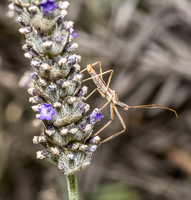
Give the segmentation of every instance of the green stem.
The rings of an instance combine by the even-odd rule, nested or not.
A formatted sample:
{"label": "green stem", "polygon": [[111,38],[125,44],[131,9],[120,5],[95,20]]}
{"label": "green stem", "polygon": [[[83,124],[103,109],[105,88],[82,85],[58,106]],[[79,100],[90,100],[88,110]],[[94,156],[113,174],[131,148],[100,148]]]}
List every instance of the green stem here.
{"label": "green stem", "polygon": [[69,200],[78,200],[77,184],[76,176],[77,175],[70,175],[66,176],[67,181],[68,189]]}

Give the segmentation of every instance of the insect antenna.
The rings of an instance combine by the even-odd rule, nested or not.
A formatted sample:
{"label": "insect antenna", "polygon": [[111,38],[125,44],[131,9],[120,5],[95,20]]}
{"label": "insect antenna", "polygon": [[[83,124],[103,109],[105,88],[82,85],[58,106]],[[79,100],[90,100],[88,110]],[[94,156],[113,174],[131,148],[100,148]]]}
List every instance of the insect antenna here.
{"label": "insect antenna", "polygon": [[127,108],[139,108],[152,109],[159,108],[168,110],[174,112],[177,118],[178,118],[178,116],[177,112],[173,109],[166,107],[160,104],[149,104],[151,105],[146,105],[132,106],[127,106]]}

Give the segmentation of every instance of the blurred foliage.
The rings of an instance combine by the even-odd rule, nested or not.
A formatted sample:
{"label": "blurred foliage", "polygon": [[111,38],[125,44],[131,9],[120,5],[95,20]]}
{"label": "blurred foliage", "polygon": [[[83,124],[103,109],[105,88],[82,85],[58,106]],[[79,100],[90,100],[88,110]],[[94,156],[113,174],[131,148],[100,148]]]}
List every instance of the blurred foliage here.
{"label": "blurred foliage", "polygon": [[125,185],[121,184],[113,183],[115,184],[105,184],[100,186],[92,193],[91,193],[87,199],[92,200],[140,200],[142,199],[138,193],[138,192],[135,191],[130,189],[127,189]]}

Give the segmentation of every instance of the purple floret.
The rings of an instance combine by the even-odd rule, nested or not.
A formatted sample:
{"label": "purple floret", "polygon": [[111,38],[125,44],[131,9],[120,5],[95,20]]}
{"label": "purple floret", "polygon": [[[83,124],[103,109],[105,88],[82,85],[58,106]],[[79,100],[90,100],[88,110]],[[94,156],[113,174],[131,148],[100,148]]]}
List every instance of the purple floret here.
{"label": "purple floret", "polygon": [[46,124],[46,129],[50,131],[55,131],[55,130],[54,126],[50,124]]}
{"label": "purple floret", "polygon": [[86,124],[81,124],[78,126],[82,131],[85,130],[86,126]]}
{"label": "purple floret", "polygon": [[71,142],[66,146],[68,149],[72,149],[73,145],[73,143]]}
{"label": "purple floret", "polygon": [[40,4],[41,8],[44,13],[44,14],[48,14],[49,12],[54,11],[55,7],[54,2],[54,0],[42,0]]}
{"label": "purple floret", "polygon": [[88,152],[93,152],[97,150],[98,146],[96,145],[90,145],[88,149]]}
{"label": "purple floret", "polygon": [[43,156],[47,157],[50,153],[48,150],[44,150],[43,152]]}
{"label": "purple floret", "polygon": [[61,43],[63,40],[64,39],[60,36],[56,36],[58,37],[55,37],[55,42],[57,43]]}
{"label": "purple floret", "polygon": [[53,115],[55,115],[55,112],[52,108],[51,104],[47,104],[45,103],[39,108],[37,109],[40,111],[40,115],[39,119],[44,120],[52,120]]}
{"label": "purple floret", "polygon": [[38,73],[36,72],[34,72],[30,74],[29,73],[29,77],[33,79],[38,76]]}
{"label": "purple floret", "polygon": [[101,113],[97,107],[96,109],[94,109],[92,113],[90,115],[87,120],[88,122],[88,123],[92,124],[93,122],[93,124],[97,122],[98,121],[99,121],[103,118],[103,114],[102,116]]}
{"label": "purple floret", "polygon": [[56,82],[61,88],[62,84],[66,81],[64,79],[61,79]]}
{"label": "purple floret", "polygon": [[85,108],[86,104],[82,102],[80,102],[77,106],[78,108],[83,110]]}
{"label": "purple floret", "polygon": [[57,89],[57,88],[56,84],[51,84],[53,85],[49,85],[48,87],[51,91],[55,92]]}
{"label": "purple floret", "polygon": [[87,143],[93,143],[94,141],[94,137],[90,137],[87,141]]}
{"label": "purple floret", "polygon": [[74,38],[75,38],[79,35],[77,33],[73,33],[72,36]]}
{"label": "purple floret", "polygon": [[66,167],[64,162],[63,161],[59,161],[58,163],[58,167],[61,171],[62,170]]}
{"label": "purple floret", "polygon": [[83,89],[80,89],[78,93],[77,94],[78,97],[80,97],[84,94]]}
{"label": "purple floret", "polygon": [[74,159],[74,155],[72,153],[68,153],[67,156],[67,157],[69,160],[73,160]]}
{"label": "purple floret", "polygon": [[76,33],[74,33],[74,29],[73,28],[69,28],[70,33],[70,37],[71,35],[74,39],[75,38],[79,35]]}
{"label": "purple floret", "polygon": [[36,103],[41,103],[43,100],[41,97],[37,96],[36,97],[35,95],[34,100]]}
{"label": "purple floret", "polygon": [[75,54],[71,55],[68,57],[68,62],[74,64],[76,63],[77,55]]}

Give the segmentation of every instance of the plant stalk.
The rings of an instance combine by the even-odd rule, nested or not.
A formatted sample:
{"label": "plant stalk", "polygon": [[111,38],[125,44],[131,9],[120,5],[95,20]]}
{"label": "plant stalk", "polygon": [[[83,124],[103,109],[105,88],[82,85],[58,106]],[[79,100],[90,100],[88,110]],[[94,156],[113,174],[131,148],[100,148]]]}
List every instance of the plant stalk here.
{"label": "plant stalk", "polygon": [[78,200],[78,194],[76,175],[70,175],[66,176],[67,181],[68,191],[69,200]]}

